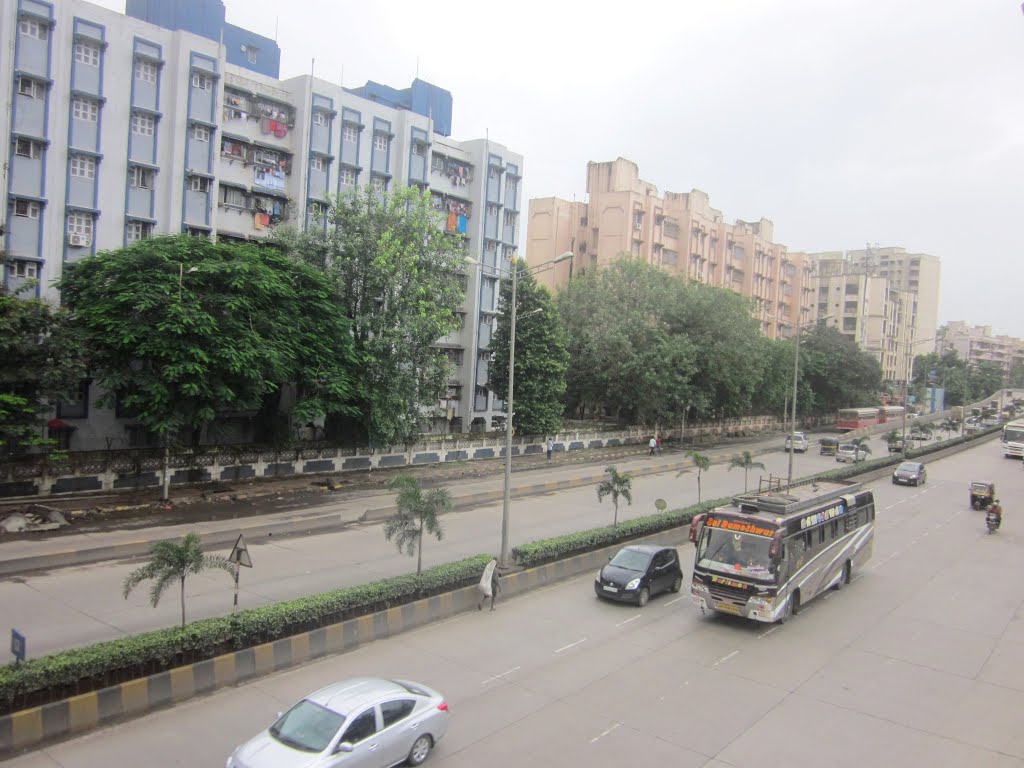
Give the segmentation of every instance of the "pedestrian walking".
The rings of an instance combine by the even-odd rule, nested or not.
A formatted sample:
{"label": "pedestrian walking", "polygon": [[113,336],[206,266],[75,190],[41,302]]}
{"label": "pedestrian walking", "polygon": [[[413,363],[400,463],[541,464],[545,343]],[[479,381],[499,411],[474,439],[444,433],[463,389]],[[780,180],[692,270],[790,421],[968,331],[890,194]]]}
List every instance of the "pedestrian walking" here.
{"label": "pedestrian walking", "polygon": [[662,438],[660,432],[656,436],[656,442],[657,452],[659,456],[662,455]]}
{"label": "pedestrian walking", "polygon": [[490,610],[495,611],[494,605],[497,595],[500,591],[500,584],[497,569],[497,559],[492,559],[485,567],[485,568],[478,587],[481,597],[478,603],[478,610],[481,610],[484,603],[489,597],[491,602]]}
{"label": "pedestrian walking", "polygon": [[653,456],[658,448],[657,444],[657,440],[655,436],[652,436],[649,441],[649,455]]}
{"label": "pedestrian walking", "polygon": [[553,452],[553,441],[549,436],[546,441],[546,446],[547,460],[551,461]]}

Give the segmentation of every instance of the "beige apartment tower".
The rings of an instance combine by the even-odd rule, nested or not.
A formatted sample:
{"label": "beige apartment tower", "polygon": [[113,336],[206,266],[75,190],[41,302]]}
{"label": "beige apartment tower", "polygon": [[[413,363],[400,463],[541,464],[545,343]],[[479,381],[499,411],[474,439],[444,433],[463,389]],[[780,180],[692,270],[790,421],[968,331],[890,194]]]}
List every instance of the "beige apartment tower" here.
{"label": "beige apartment tower", "polygon": [[587,202],[569,201],[557,198],[536,198],[529,201],[526,259],[530,265],[539,265],[571,250],[576,257],[538,275],[538,280],[554,290],[563,287],[571,277],[625,258],[640,259],[667,271],[705,284],[728,289],[752,299],[762,332],[771,339],[792,337],[797,322],[806,323],[814,319],[814,296],[809,259],[803,254],[789,254],[785,246],[773,242],[773,222],[763,218],[756,222],[726,223],[722,212],[710,206],[708,195],[700,190],[660,195],[654,185],[640,179],[638,165],[620,157],[613,161],[587,163]]}

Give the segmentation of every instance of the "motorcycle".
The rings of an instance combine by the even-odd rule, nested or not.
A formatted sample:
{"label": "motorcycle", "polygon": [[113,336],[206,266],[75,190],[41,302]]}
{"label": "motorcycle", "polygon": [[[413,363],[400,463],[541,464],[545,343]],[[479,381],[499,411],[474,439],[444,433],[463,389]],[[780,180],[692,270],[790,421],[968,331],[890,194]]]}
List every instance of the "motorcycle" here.
{"label": "motorcycle", "polygon": [[1000,524],[999,515],[991,510],[988,510],[986,514],[986,521],[987,531],[990,535],[998,529]]}

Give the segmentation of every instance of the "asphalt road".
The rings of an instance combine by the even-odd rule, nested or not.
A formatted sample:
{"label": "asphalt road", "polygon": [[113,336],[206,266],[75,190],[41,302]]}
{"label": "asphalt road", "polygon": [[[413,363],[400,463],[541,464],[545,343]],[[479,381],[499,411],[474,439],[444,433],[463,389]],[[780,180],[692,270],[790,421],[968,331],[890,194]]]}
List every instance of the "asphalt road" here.
{"label": "asphalt road", "polygon": [[[180,605],[176,588],[169,590],[155,610],[148,602],[148,583],[141,584],[125,601],[121,593],[122,580],[145,560],[141,558],[59,569],[0,580],[0,631],[5,635],[14,627],[26,637],[30,657],[179,623]],[[319,535],[283,537],[249,545],[254,568],[241,571],[240,607],[252,607],[415,571],[415,560],[400,553],[384,537],[382,524],[370,524]],[[612,502],[598,503],[593,485],[513,501],[510,537],[513,545],[612,523]],[[501,503],[444,517],[444,541],[427,540],[423,551],[424,568],[487,552],[497,552],[500,544]],[[632,505],[620,504],[619,519],[656,513],[655,500],[664,498],[673,509],[697,502],[696,473],[671,473],[635,478]],[[190,577],[186,584],[187,616],[194,619],[230,613],[234,588],[230,574],[215,570]],[[702,499],[724,497],[744,490],[743,471],[716,464],[701,476]],[[781,451],[756,457],[767,469],[750,471],[747,482],[755,489],[762,474],[786,477],[788,455]],[[835,458],[821,455],[815,450],[793,456],[795,477],[836,466]],[[13,660],[8,648],[3,646],[0,664]],[[873,455],[886,451],[879,440]]]}
{"label": "asphalt road", "polygon": [[[81,737],[2,763],[6,768],[76,768],[101,765],[222,766],[228,754],[297,698],[331,681],[366,673],[418,679],[441,690],[450,702],[453,724],[428,764],[451,768],[524,766],[704,766],[708,768],[916,766],[1024,766],[1024,604],[1024,515],[1013,508],[1024,487],[1020,463],[1001,459],[998,444],[988,443],[929,465],[929,483],[922,488],[894,487],[886,479],[873,484],[878,512],[874,559],[848,587],[813,601],[785,625],[755,624],[724,616],[701,616],[685,594],[656,597],[644,610],[596,600],[590,574],[498,604],[498,611],[468,614]],[[982,514],[967,509],[967,484],[980,477],[996,481],[1008,511],[1003,529],[994,537],[985,534]],[[685,566],[693,555],[689,546],[681,548]]]}

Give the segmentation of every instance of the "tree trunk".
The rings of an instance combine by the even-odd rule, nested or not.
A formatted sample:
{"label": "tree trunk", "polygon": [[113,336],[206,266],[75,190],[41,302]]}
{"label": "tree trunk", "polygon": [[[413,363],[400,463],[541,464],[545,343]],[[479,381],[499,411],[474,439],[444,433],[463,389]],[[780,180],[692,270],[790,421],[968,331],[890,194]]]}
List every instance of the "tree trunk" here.
{"label": "tree trunk", "polygon": [[616,499],[614,502],[614,518],[613,527],[617,527],[617,521],[618,503]]}
{"label": "tree trunk", "polygon": [[183,576],[180,580],[181,591],[181,614],[182,628],[184,628],[186,623],[185,604],[185,579]]}
{"label": "tree trunk", "polygon": [[698,504],[702,503],[701,502],[701,474],[699,469],[698,474]]}
{"label": "tree trunk", "polygon": [[417,546],[417,553],[418,557],[417,562],[417,576],[421,575],[422,559],[423,527],[423,521],[421,517],[419,529],[419,534]]}

